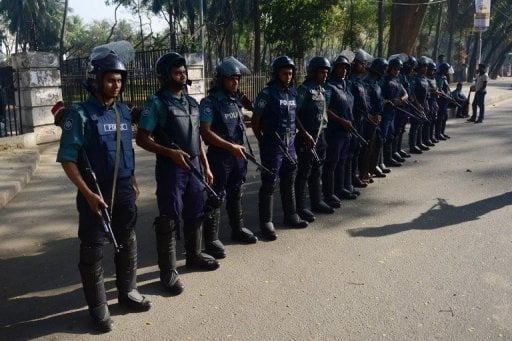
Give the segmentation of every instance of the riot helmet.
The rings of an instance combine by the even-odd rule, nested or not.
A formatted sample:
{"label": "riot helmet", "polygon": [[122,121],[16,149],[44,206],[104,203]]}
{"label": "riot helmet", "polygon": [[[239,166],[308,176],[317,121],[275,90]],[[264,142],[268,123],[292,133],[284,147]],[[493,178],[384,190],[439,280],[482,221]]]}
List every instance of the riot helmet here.
{"label": "riot helmet", "polygon": [[284,67],[288,67],[292,68],[293,72],[295,73],[296,68],[294,63],[292,59],[285,55],[276,58],[272,63],[272,72],[273,76],[277,78],[280,69]]}
{"label": "riot helmet", "polygon": [[407,60],[406,59],[403,63],[403,67],[406,69],[411,70],[415,68],[418,63],[415,57],[411,55],[408,55]]}
{"label": "riot helmet", "polygon": [[379,57],[380,58],[376,58],[373,60],[368,68],[369,71],[374,73],[382,77],[385,73],[389,64],[387,60],[385,58]]}
{"label": "riot helmet", "polygon": [[439,72],[439,73],[444,75],[447,74],[451,67],[452,66],[448,63],[444,62],[440,64],[438,68]]}
{"label": "riot helmet", "polygon": [[291,68],[292,70],[292,82],[295,77],[296,67],[293,61],[290,57],[289,57],[285,55],[275,58],[271,65],[272,69],[271,81],[268,84],[278,81],[279,77],[279,73],[280,69],[285,68]]}
{"label": "riot helmet", "polygon": [[163,88],[169,85],[179,87],[183,87],[187,86],[180,83],[175,80],[170,76],[170,72],[172,67],[179,67],[184,66],[187,70],[186,59],[178,53],[174,52],[170,52],[158,58],[156,65],[156,72],[157,78]]}
{"label": "riot helmet", "polygon": [[232,56],[226,58],[216,66],[215,79],[213,83],[213,88],[217,88],[222,89],[224,86],[224,80],[231,77],[236,77],[240,78],[243,75],[250,75],[251,73],[249,69],[243,64],[234,57]]}
{"label": "riot helmet", "polygon": [[390,60],[389,59],[388,66],[388,70],[393,67],[399,69],[397,70],[401,70],[403,66],[403,63],[401,59],[397,57],[398,58],[394,58]]}
{"label": "riot helmet", "polygon": [[307,74],[306,81],[311,81],[309,80],[317,81],[317,78],[319,74],[319,70],[326,70],[328,73],[331,69],[331,65],[329,61],[324,57],[318,56],[313,57],[308,64],[307,69]]}
{"label": "riot helmet", "polygon": [[337,65],[342,64],[346,64],[344,65],[350,66],[350,63],[347,57],[343,55],[339,55],[332,63],[332,68],[334,69]]}
{"label": "riot helmet", "polygon": [[127,71],[125,65],[114,51],[110,50],[107,51],[102,49],[103,50],[93,50],[90,56],[88,66],[87,79],[84,85],[87,90],[92,93],[103,92],[103,78],[106,73],[111,72],[121,74],[122,82],[121,93],[124,89],[127,77]]}
{"label": "riot helmet", "polygon": [[430,59],[427,64],[427,69],[430,71],[435,71],[437,70],[437,66],[435,62],[431,59]]}

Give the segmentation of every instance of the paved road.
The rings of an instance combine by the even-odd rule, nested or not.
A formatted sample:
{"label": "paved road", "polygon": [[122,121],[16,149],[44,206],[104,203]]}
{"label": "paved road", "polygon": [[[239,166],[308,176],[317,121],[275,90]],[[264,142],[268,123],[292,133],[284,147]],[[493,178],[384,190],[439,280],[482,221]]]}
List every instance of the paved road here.
{"label": "paved road", "polygon": [[[164,296],[159,288],[152,220],[156,214],[154,193],[153,156],[137,149],[138,176],[142,192],[139,202],[139,287],[155,304],[148,313],[125,314],[117,305],[110,248],[106,256],[107,289],[115,326],[114,332],[101,336],[92,334],[79,279],[74,190],[55,161],[56,145],[51,145],[41,153],[39,166],[30,183],[0,213],[0,261],[1,287],[0,339],[97,339],[240,340],[487,340],[512,339],[512,233],[511,229],[512,203],[511,100],[489,108],[485,124],[476,125],[457,119],[450,120],[447,131],[453,138],[437,145],[432,151],[408,160],[404,166],[365,189],[359,200],[347,202],[334,215],[324,216],[305,230],[279,229],[279,240],[247,246],[229,244],[227,229],[223,233],[228,255],[215,272],[187,272],[181,247],[179,264],[186,290],[178,297]],[[245,198],[248,226],[256,227],[256,205],[259,181],[252,167]],[[275,207],[280,211],[278,194]],[[276,222],[283,220],[278,212]]]}

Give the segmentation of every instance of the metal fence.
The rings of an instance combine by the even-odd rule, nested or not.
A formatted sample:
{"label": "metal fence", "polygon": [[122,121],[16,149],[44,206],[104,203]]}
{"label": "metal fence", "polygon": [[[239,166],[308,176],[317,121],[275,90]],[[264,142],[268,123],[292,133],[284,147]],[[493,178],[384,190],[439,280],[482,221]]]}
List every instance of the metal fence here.
{"label": "metal fence", "polygon": [[15,97],[18,81],[18,75],[12,67],[4,67],[0,69],[0,138],[3,137],[14,136],[22,134],[22,124],[20,112],[16,105]]}
{"label": "metal fence", "polygon": [[[126,65],[128,73],[128,78],[127,83],[121,98],[122,101],[128,104],[132,104],[138,107],[142,107],[146,98],[157,90],[159,86],[155,74],[155,64],[157,59],[162,55],[169,52],[168,50],[136,52],[134,61]],[[86,79],[87,58],[82,58],[64,61],[61,70],[63,101],[68,103],[84,101],[88,95],[86,91],[81,84]],[[268,73],[245,76],[241,78],[240,89],[247,95],[249,99],[254,100],[261,89],[265,86],[268,81]],[[206,75],[205,84],[206,91],[210,86],[213,75]]]}

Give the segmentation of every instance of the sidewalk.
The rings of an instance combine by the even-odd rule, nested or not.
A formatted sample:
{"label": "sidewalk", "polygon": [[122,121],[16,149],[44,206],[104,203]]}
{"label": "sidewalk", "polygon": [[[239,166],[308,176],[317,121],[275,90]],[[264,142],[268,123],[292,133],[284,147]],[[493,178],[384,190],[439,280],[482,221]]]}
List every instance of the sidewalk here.
{"label": "sidewalk", "polygon": [[[21,191],[30,180],[37,168],[40,158],[39,151],[45,148],[44,146],[34,149],[27,149],[11,147],[4,147],[0,138],[0,209],[7,205],[10,200],[15,197],[18,192]],[[505,77],[497,80],[490,80],[487,87],[486,106],[491,106],[498,102],[505,100],[512,97],[512,77]],[[468,94],[471,83],[463,83],[463,94]],[[451,86],[452,90],[455,89],[455,82]],[[473,92],[470,100],[472,101],[474,93]]]}

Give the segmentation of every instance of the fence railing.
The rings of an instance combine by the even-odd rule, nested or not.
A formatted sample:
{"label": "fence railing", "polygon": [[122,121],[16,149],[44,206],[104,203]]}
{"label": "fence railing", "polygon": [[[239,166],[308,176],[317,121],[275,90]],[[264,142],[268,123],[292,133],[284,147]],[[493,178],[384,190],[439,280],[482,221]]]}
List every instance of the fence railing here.
{"label": "fence railing", "polygon": [[[142,107],[147,97],[153,93],[158,89],[159,85],[155,75],[155,64],[157,59],[162,55],[169,51],[154,51],[136,52],[134,61],[126,65],[128,73],[128,79],[121,100],[126,103],[132,104],[140,108]],[[86,77],[87,62],[86,58],[65,61],[62,66],[61,70],[63,99],[65,103],[84,101],[88,95],[87,92],[81,84]],[[242,76],[240,84],[240,90],[244,92],[253,102],[260,90],[264,88],[269,79],[269,75],[265,73]],[[213,75],[207,75],[204,81],[205,89],[209,90]]]}
{"label": "fence railing", "polygon": [[21,114],[19,110],[16,106],[15,96],[17,87],[18,79],[17,74],[12,67],[4,67],[0,69],[0,138],[19,135],[23,133],[22,128]]}

